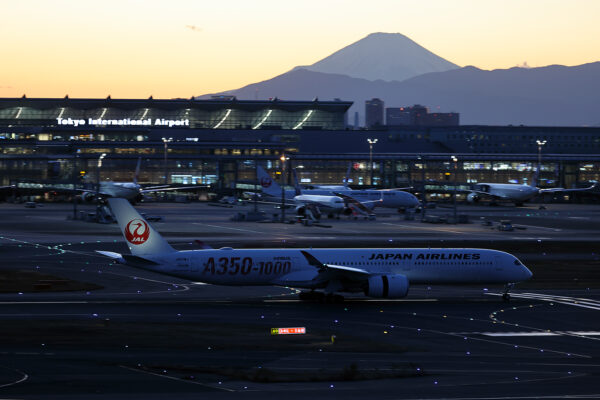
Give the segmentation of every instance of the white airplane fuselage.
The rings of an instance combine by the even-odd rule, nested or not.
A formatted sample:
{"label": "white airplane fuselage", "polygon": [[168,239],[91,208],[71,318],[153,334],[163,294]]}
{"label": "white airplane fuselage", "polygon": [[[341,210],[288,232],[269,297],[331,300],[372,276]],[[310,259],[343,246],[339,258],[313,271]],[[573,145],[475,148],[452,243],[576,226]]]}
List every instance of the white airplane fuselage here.
{"label": "white airplane fuselage", "polygon": [[[406,276],[411,284],[436,283],[440,284],[465,283],[502,283],[522,281],[531,278],[531,273],[516,257],[501,251],[481,249],[311,249],[306,251],[323,263],[367,270],[374,274],[400,274]],[[316,288],[323,282],[319,277],[319,270],[310,265],[299,249],[233,249],[227,248],[216,250],[199,250],[181,251],[156,257],[147,257],[160,264],[155,270],[160,272],[192,280],[221,285],[282,285],[309,288]]]}
{"label": "white airplane fuselage", "polygon": [[539,194],[539,189],[536,187],[528,185],[493,183],[482,183],[475,185],[475,190],[479,192],[483,192],[491,196],[503,199],[509,201],[513,201],[519,203],[530,200]]}
{"label": "white airplane fuselage", "polygon": [[312,205],[317,206],[325,212],[334,213],[341,213],[345,208],[345,204],[343,199],[337,196],[311,195],[303,194],[297,195],[293,198],[295,204],[299,207]]}
{"label": "white airplane fuselage", "polygon": [[[308,195],[334,196],[334,193],[339,193],[351,197],[360,202],[365,203],[366,207],[373,208],[372,206],[388,208],[410,208],[418,206],[419,201],[415,196],[410,193],[398,190],[399,191],[359,190],[347,190],[349,189],[335,191],[322,189],[304,190],[302,193]],[[287,190],[285,193],[286,198],[293,198],[296,192]]]}

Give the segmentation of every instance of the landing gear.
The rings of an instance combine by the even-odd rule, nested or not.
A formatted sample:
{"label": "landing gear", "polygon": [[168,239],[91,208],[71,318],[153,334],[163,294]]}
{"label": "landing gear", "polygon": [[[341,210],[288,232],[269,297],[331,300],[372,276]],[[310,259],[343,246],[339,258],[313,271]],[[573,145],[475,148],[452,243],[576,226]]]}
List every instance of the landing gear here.
{"label": "landing gear", "polygon": [[333,293],[329,293],[317,292],[313,290],[307,292],[301,292],[299,295],[299,299],[303,301],[311,301],[315,302],[332,304],[335,303],[344,303],[344,297]]}
{"label": "landing gear", "polygon": [[299,295],[299,299],[302,301],[317,301],[319,300],[319,296],[323,297],[323,293],[313,291],[312,289],[310,292],[300,292]]}
{"label": "landing gear", "polygon": [[509,283],[505,285],[505,288],[502,297],[503,301],[507,302],[510,301],[510,290],[514,287],[514,283]]}

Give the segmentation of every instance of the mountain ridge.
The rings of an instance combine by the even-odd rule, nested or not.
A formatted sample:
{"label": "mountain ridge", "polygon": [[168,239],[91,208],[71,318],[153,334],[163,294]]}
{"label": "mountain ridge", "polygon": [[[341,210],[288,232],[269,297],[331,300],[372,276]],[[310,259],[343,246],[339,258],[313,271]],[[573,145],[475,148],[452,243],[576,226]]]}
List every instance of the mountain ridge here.
{"label": "mountain ridge", "polygon": [[330,55],[310,65],[298,66],[293,69],[302,68],[315,72],[330,73],[338,73],[357,78],[361,78],[369,80],[400,81],[429,72],[441,72],[460,67],[436,55],[401,33],[392,33],[376,32],[369,35],[336,51]]}
{"label": "mountain ridge", "polygon": [[[384,100],[386,107],[399,107],[422,104],[438,112],[459,112],[461,124],[502,125],[558,125],[593,126],[597,124],[600,113],[600,61],[574,66],[552,65],[533,68],[514,67],[506,69],[484,70],[470,65],[461,68],[434,54],[402,34],[377,32],[369,35],[308,66],[299,66],[273,78],[216,94],[236,95],[239,99],[274,98],[297,100],[311,100],[318,96],[321,100],[338,98],[355,102],[349,111],[349,121],[354,121],[353,113],[358,112],[364,122],[364,102],[375,97]],[[197,98],[211,98],[210,93]],[[425,66],[430,60],[433,66]]]}
{"label": "mountain ridge", "polygon": [[[270,79],[245,86],[239,89],[220,93],[235,95],[240,99],[253,99],[257,91],[261,98],[274,98],[296,100],[311,100],[317,97],[322,100],[338,98],[355,102],[349,111],[349,121],[353,120],[354,111],[364,114],[364,101],[374,97],[382,98],[386,107],[398,107],[420,104],[430,107],[433,112],[460,112],[462,124],[499,125],[580,126],[592,126],[596,124],[600,109],[600,61],[571,67],[559,65],[527,69],[514,67],[509,69],[484,70],[471,66],[443,72],[425,74],[399,82],[371,81],[359,78],[353,78],[340,74],[329,74],[300,69],[292,70]],[[199,98],[210,98],[210,94]]]}

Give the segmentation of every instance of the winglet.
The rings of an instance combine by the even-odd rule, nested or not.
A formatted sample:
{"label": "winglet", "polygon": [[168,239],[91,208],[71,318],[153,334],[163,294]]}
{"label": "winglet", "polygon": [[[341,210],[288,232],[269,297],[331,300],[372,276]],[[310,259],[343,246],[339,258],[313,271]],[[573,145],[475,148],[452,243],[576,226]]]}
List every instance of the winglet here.
{"label": "winglet", "polygon": [[321,262],[312,255],[306,251],[304,250],[299,250],[302,254],[307,260],[309,264],[310,265],[320,270],[322,270],[326,268],[326,264],[325,264]]}

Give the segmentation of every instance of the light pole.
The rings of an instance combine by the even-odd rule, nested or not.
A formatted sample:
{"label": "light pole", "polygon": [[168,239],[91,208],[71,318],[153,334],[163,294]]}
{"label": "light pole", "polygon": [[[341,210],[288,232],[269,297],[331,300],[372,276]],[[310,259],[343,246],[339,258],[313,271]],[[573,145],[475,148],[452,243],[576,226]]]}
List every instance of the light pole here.
{"label": "light pole", "polygon": [[100,169],[102,166],[102,160],[106,157],[106,153],[102,153],[99,158],[97,163],[96,178],[96,214],[95,216],[96,222],[99,222],[100,216]]}
{"label": "light pole", "polygon": [[536,182],[540,179],[541,165],[541,156],[542,148],[547,142],[547,140],[538,140],[540,139],[536,140],[536,141],[538,148],[538,155],[537,176],[532,184],[532,186],[537,186],[539,182]]}
{"label": "light pole", "polygon": [[168,169],[167,164],[168,144],[169,142],[173,141],[173,137],[168,138],[162,137],[162,140],[164,144],[164,184],[167,185],[168,183]]}
{"label": "light pole", "polygon": [[290,159],[283,154],[282,154],[280,158],[281,164],[281,222],[284,223],[285,221],[285,183],[286,161]]}
{"label": "light pole", "polygon": [[421,165],[421,183],[422,181],[421,198],[422,203],[421,206],[421,221],[422,223],[425,219],[426,202],[425,183],[425,163],[424,156],[418,155],[417,158],[420,161]]}
{"label": "light pole", "polygon": [[369,162],[370,178],[369,185],[372,185],[373,179],[373,168],[372,157],[373,145],[379,140],[376,138],[373,139],[369,138],[367,140],[369,144]]}
{"label": "light pole", "polygon": [[456,203],[457,189],[457,164],[458,160],[456,156],[452,155],[451,158],[454,163],[454,182],[453,199],[454,217],[454,221],[455,225],[458,221],[457,220],[457,207]]}

